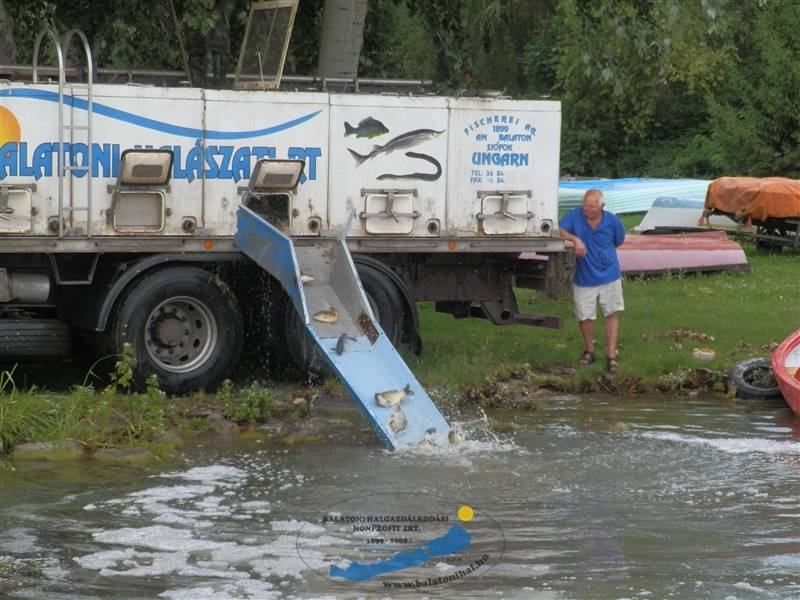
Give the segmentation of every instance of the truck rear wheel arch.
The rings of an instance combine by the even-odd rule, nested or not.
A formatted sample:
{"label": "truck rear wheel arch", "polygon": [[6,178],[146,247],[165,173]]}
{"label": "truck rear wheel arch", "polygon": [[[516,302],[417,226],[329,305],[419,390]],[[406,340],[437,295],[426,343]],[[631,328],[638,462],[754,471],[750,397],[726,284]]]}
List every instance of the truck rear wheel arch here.
{"label": "truck rear wheel arch", "polygon": [[212,255],[200,255],[164,253],[149,256],[127,266],[109,287],[96,309],[88,309],[71,321],[73,325],[97,331],[105,331],[114,307],[130,286],[135,284],[137,279],[152,276],[154,272],[166,268],[172,268],[183,266],[225,262],[236,260],[244,260],[239,253],[223,253]]}

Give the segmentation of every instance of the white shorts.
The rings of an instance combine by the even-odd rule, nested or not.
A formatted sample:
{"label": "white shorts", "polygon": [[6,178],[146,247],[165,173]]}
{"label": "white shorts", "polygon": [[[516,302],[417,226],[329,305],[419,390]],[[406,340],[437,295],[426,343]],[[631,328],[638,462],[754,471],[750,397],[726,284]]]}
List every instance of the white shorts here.
{"label": "white shorts", "polygon": [[595,320],[597,315],[596,309],[598,301],[606,317],[614,313],[625,310],[622,289],[622,280],[618,279],[610,283],[594,287],[586,287],[573,285],[574,311],[578,321]]}

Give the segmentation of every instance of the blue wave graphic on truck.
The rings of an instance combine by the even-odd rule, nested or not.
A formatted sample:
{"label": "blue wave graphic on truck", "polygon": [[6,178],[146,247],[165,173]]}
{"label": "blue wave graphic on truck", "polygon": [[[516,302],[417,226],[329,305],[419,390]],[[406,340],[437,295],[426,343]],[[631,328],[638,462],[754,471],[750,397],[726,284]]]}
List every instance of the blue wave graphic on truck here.
{"label": "blue wave graphic on truck", "polygon": [[[148,118],[94,102],[93,113],[143,128],[195,140],[191,146],[163,145],[159,148],[172,150],[174,154],[173,179],[232,179],[237,182],[250,177],[253,160],[282,157],[306,161],[306,166],[299,183],[317,179],[317,161],[323,155],[320,146],[292,146],[279,152],[276,146],[202,145],[202,140],[233,140],[268,136],[294,128],[313,119],[323,111],[318,110],[270,127],[245,131],[221,131],[186,127]],[[87,143],[65,143],[59,148],[58,142],[45,142],[29,148],[27,141],[6,142],[0,149],[0,180],[14,176],[39,178],[50,177],[57,171],[57,157],[61,151],[65,154],[67,164],[88,169],[77,169],[72,172],[75,177],[85,177],[89,167]],[[92,143],[91,177],[116,177],[122,148],[119,144]],[[24,88],[0,89],[0,97],[25,98],[58,103],[58,94],[50,91]],[[65,105],[88,111],[88,101],[64,95]],[[154,148],[148,144],[134,144],[134,148]]]}
{"label": "blue wave graphic on truck", "polygon": [[[93,113],[142,127],[161,132],[184,137],[220,140],[229,140],[250,138],[270,135],[290,129],[312,119],[320,114],[321,110],[315,111],[284,123],[256,130],[242,131],[225,131],[209,130],[180,126],[140,116],[105,105],[97,102],[93,102]],[[12,97],[36,99],[58,103],[58,93],[42,90],[12,88],[0,91],[0,97]],[[64,104],[83,110],[88,110],[88,103],[85,99],[64,95]]]}

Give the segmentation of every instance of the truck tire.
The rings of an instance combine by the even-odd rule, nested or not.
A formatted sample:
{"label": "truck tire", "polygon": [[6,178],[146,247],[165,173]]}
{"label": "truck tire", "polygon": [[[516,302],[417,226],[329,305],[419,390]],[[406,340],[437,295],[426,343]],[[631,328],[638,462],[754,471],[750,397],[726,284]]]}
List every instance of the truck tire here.
{"label": "truck tire", "polygon": [[69,355],[71,347],[71,335],[69,326],[61,321],[53,319],[0,319],[0,360],[5,362],[29,359],[42,359],[63,357]]}
{"label": "truck tire", "polygon": [[773,374],[770,359],[766,358],[750,358],[737,363],[732,367],[729,378],[736,388],[736,397],[744,399],[778,398],[782,395]]}
{"label": "truck tire", "polygon": [[[389,278],[371,266],[356,263],[357,271],[372,311],[387,337],[396,348],[402,340],[402,329],[404,321],[404,310],[399,290]],[[285,327],[287,347],[296,364],[314,378],[322,378],[334,376],[322,352],[306,329],[291,303],[287,302],[285,317]]]}
{"label": "truck tire", "polygon": [[390,342],[396,347],[400,344],[402,337],[402,331],[404,319],[404,310],[399,290],[389,278],[378,270],[366,264],[356,264],[356,268],[366,295],[373,313]]}
{"label": "truck tire", "polygon": [[125,295],[116,309],[109,331],[114,351],[121,352],[125,342],[132,344],[135,359],[134,382],[140,389],[151,374],[156,374],[161,389],[173,394],[211,387],[229,374],[233,366],[237,364],[242,349],[243,335],[242,316],[236,299],[228,287],[213,274],[194,267],[174,267],[161,270],[142,279]]}

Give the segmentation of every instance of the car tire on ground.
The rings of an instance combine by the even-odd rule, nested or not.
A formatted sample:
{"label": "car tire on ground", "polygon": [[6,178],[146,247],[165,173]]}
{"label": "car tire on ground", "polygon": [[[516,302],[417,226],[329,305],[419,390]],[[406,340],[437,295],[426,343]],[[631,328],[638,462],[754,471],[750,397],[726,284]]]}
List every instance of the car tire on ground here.
{"label": "car tire on ground", "polygon": [[773,374],[770,359],[766,358],[750,358],[737,363],[732,367],[729,378],[736,389],[737,398],[748,399],[773,398],[780,397],[781,393]]}

